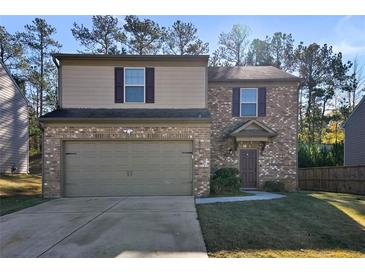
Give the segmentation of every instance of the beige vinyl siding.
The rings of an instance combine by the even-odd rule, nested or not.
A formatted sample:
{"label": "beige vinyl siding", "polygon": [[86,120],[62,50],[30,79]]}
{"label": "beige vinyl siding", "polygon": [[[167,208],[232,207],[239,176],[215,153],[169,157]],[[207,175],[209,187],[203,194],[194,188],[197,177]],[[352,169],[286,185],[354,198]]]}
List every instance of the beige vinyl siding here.
{"label": "beige vinyl siding", "polygon": [[12,166],[16,167],[16,173],[28,173],[28,117],[26,100],[17,88],[13,81],[4,68],[0,62],[0,173],[11,173]]}
{"label": "beige vinyl siding", "polygon": [[68,66],[62,65],[62,86],[61,103],[63,108],[202,108],[206,107],[206,67],[202,66],[182,67],[155,67],[155,103],[151,104],[139,103],[128,103],[118,104],[114,103],[114,66]]}

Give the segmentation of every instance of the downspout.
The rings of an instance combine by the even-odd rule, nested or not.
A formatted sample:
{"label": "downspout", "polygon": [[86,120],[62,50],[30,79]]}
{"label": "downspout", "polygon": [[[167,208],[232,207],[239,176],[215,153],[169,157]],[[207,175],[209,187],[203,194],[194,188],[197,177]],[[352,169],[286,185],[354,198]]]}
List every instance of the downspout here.
{"label": "downspout", "polygon": [[56,93],[57,103],[56,108],[59,109],[60,107],[59,103],[60,103],[59,91],[60,83],[60,69],[59,71],[60,67],[59,62],[57,60],[54,56],[52,56],[52,60],[55,65],[57,68],[57,84]]}
{"label": "downspout", "polygon": [[42,197],[44,200],[44,184],[45,186],[44,177],[44,128],[43,123],[38,121],[41,131],[41,139],[42,145],[41,143],[42,149],[42,157],[41,161],[42,170],[41,168],[42,188]]}

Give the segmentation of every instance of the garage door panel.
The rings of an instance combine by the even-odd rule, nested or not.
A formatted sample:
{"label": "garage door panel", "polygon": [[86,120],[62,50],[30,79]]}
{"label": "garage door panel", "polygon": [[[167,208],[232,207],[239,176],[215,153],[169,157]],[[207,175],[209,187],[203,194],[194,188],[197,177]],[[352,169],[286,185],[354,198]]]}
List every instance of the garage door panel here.
{"label": "garage door panel", "polygon": [[105,142],[101,141],[93,142],[81,142],[65,142],[65,192],[66,196],[109,196],[132,195],[192,195],[192,142],[166,141],[152,141]]}

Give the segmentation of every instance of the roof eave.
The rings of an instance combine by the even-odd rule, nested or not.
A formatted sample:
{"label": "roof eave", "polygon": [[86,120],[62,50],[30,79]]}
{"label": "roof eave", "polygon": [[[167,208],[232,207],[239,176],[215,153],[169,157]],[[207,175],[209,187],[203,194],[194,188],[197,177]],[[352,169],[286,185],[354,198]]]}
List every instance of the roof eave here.
{"label": "roof eave", "polygon": [[193,122],[195,121],[200,122],[205,121],[210,122],[211,118],[180,118],[182,117],[174,118],[149,118],[151,117],[145,118],[94,118],[86,117],[88,118],[78,117],[42,117],[38,119],[41,122],[64,122],[85,121],[101,121],[105,122],[108,121],[112,122],[119,121],[135,121],[133,122],[142,121],[189,121]]}
{"label": "roof eave", "polygon": [[236,83],[249,82],[293,82],[298,83],[302,82],[302,79],[300,78],[277,78],[269,79],[267,78],[263,79],[259,79],[255,78],[257,79],[217,79],[219,80],[212,79],[208,79],[208,82],[214,83],[215,82],[219,83],[232,82]]}
{"label": "roof eave", "polygon": [[77,54],[59,53],[55,53],[51,56],[59,60],[70,59],[74,60],[87,59],[110,60],[114,59],[125,60],[125,61],[130,60],[187,60],[194,61],[192,60],[201,61],[208,61],[210,55],[116,55],[94,54]]}

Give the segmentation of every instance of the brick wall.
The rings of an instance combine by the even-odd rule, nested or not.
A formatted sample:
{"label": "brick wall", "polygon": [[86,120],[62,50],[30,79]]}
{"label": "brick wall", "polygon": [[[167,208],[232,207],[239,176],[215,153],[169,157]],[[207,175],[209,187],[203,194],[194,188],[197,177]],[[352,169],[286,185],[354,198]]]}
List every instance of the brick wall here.
{"label": "brick wall", "polygon": [[[62,197],[62,151],[63,141],[68,140],[165,140],[191,140],[193,143],[193,194],[196,196],[204,196],[209,194],[210,160],[210,129],[209,124],[201,125],[174,125],[170,126],[126,125],[116,125],[86,124],[74,125],[70,124],[66,125],[48,124],[44,124],[44,149],[43,172],[43,193],[45,197]],[[133,129],[132,133],[127,129]]]}
{"label": "brick wall", "polygon": [[[221,167],[234,167],[239,168],[239,148],[256,148],[259,150],[258,169],[258,187],[262,187],[265,181],[272,179],[282,179],[288,182],[288,186],[289,190],[297,190],[297,109],[298,105],[297,96],[297,84],[293,83],[255,83],[251,85],[235,83],[209,83],[208,94],[208,107],[212,117],[211,132],[211,164],[212,172]],[[265,87],[266,85],[267,90],[267,103],[266,116],[254,118],[263,123],[278,133],[278,135],[272,139],[272,142],[265,145],[260,142],[243,142],[235,143],[234,139],[228,137],[229,133],[249,119],[240,117],[232,117],[232,87]]]}

